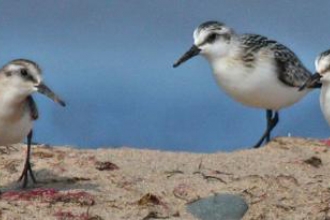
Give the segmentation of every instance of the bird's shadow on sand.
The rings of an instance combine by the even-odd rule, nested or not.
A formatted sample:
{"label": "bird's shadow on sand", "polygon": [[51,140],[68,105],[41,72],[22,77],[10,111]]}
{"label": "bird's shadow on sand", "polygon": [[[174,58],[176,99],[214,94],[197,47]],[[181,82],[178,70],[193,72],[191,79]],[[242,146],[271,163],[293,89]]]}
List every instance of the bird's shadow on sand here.
{"label": "bird's shadow on sand", "polygon": [[[37,182],[38,183],[33,183],[33,181],[29,178],[27,187],[23,189],[28,190],[39,188],[50,188],[63,191],[68,190],[74,189],[83,190],[91,190],[98,191],[99,184],[93,183],[93,180],[87,177],[69,176],[59,176],[50,171],[46,169],[41,169],[34,172]],[[22,186],[22,182],[17,181],[13,181],[1,187],[1,192],[4,192],[16,190],[23,190]]]}

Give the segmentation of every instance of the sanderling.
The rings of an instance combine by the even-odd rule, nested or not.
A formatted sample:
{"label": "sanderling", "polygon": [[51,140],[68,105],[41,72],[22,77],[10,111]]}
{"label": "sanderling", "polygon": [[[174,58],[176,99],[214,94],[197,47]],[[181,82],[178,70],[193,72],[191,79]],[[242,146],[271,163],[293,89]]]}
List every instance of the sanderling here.
{"label": "sanderling", "polygon": [[300,89],[301,90],[302,90],[306,87],[311,87],[315,85],[320,83],[322,84],[320,98],[320,104],[322,112],[329,125],[330,125],[330,49],[328,50],[323,52],[316,58],[315,63],[316,73],[312,75]]}
{"label": "sanderling", "polygon": [[177,67],[182,63],[195,56],[201,54],[208,60],[212,67],[217,82],[222,89],[230,96],[237,101],[245,105],[253,107],[266,109],[267,127],[265,131],[254,147],[259,147],[264,141],[268,142],[272,131],[279,121],[279,115],[278,111],[295,103],[305,96],[310,89],[299,92],[298,88],[309,78],[311,74],[304,66],[295,54],[289,49],[276,41],[260,35],[254,34],[236,34],[233,29],[220,22],[214,21],[210,21],[200,24],[193,32],[194,44],[172,67]]}
{"label": "sanderling", "polygon": [[27,137],[27,152],[23,171],[18,181],[23,181],[22,187],[26,188],[29,173],[33,182],[36,182],[30,163],[30,158],[31,144],[33,133],[33,121],[38,118],[38,112],[36,104],[32,97],[32,93],[37,92],[42,93],[61,105],[65,107],[65,103],[44,84],[41,75],[41,70],[35,62],[23,59],[18,59],[10,62],[0,69],[0,146],[13,144],[22,142],[25,137]]}

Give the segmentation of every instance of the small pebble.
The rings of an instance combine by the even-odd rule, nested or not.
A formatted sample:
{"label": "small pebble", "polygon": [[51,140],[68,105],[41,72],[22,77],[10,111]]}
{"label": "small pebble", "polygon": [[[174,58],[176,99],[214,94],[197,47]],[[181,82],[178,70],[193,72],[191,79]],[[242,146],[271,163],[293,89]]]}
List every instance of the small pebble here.
{"label": "small pebble", "polygon": [[241,220],[248,209],[248,205],[243,198],[237,195],[227,194],[217,194],[217,195],[206,198],[201,199],[190,204],[187,207],[188,212],[189,212],[196,217],[201,220]]}

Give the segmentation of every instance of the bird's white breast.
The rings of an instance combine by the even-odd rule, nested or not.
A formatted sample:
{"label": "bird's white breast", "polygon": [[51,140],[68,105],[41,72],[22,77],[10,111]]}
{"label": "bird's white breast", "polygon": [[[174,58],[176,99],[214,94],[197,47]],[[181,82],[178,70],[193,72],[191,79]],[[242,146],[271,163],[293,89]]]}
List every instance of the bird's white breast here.
{"label": "bird's white breast", "polygon": [[255,62],[253,67],[244,66],[241,60],[233,58],[223,58],[216,61],[212,62],[213,72],[217,82],[229,96],[245,105],[259,108],[277,110],[291,105],[300,100],[309,90],[306,90],[299,92],[297,88],[291,87],[286,85],[279,80],[276,71],[276,67],[270,58],[264,58]]}
{"label": "bird's white breast", "polygon": [[329,125],[330,125],[330,84],[328,83],[323,83],[322,85],[320,99],[320,104],[322,112]]}
{"label": "bird's white breast", "polygon": [[23,141],[28,134],[32,128],[33,122],[31,119],[30,113],[26,105],[22,105],[18,108],[10,105],[8,105],[7,99],[0,97],[0,146],[18,143]]}

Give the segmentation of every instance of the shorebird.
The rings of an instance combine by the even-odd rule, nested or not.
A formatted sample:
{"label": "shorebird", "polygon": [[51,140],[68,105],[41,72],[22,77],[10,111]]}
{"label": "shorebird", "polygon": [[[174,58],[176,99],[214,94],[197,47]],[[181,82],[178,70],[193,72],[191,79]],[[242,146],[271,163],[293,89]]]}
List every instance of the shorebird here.
{"label": "shorebird", "polygon": [[212,67],[215,78],[219,86],[231,97],[235,100],[247,106],[258,108],[266,109],[267,126],[265,131],[261,137],[254,146],[254,148],[260,147],[264,141],[269,142],[272,131],[279,121],[279,110],[292,105],[297,102],[308,93],[309,89],[299,92],[298,88],[309,78],[311,74],[304,66],[295,54],[290,49],[276,41],[260,35],[254,34],[237,34],[233,29],[218,21],[208,21],[198,26],[193,32],[194,44],[183,56],[174,63],[173,67],[177,67],[184,62],[195,56],[200,54],[206,58]]}
{"label": "shorebird", "polygon": [[320,98],[320,104],[322,112],[329,125],[330,125],[330,49],[323,52],[316,58],[315,63],[316,73],[312,75],[300,89],[300,90],[304,90],[306,86],[307,87],[311,87],[315,85],[320,83],[322,84]]}
{"label": "shorebird", "polygon": [[0,69],[0,146],[14,144],[22,142],[25,137],[27,137],[27,149],[24,167],[21,176],[19,177],[19,181],[23,181],[23,188],[27,187],[28,173],[35,184],[36,181],[30,163],[30,157],[31,145],[33,134],[33,121],[38,119],[38,113],[37,106],[32,96],[35,91],[45,95],[62,106],[65,106],[65,103],[43,83],[41,70],[35,62],[24,59],[18,59],[10,62]]}

